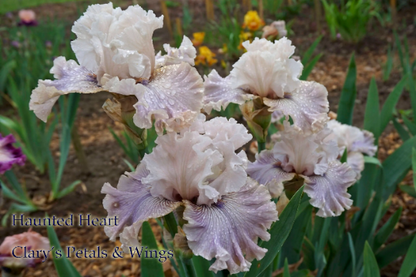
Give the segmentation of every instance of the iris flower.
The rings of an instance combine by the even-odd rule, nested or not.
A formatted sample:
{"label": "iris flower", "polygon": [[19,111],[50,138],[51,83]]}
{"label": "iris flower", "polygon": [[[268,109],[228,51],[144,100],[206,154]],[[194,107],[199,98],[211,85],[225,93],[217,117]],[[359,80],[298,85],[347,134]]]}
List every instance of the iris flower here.
{"label": "iris flower", "polygon": [[78,38],[70,43],[80,64],[72,60],[67,60],[63,57],[56,58],[51,71],[56,80],[40,80],[37,88],[32,92],[30,107],[41,120],[46,121],[54,104],[61,95],[77,92],[82,93],[95,93],[101,91],[106,91],[123,95],[134,95],[137,99],[133,121],[138,127],[145,129],[151,128],[153,120],[158,132],[162,133],[164,128],[168,131],[177,131],[184,126],[189,126],[201,109],[203,93],[203,82],[197,71],[193,66],[196,51],[189,39],[185,35],[180,48],[173,48],[168,45],[163,45],[167,55],[158,54],[156,58],[152,40],[153,31],[163,26],[163,16],[156,17],[152,10],[147,12],[137,5],[128,7],[125,11],[110,4],[91,5],[80,19],[75,22],[72,30]]}
{"label": "iris flower", "polygon": [[267,107],[270,113],[277,111],[283,116],[291,116],[295,127],[302,130],[315,132],[323,128],[328,119],[327,115],[328,109],[327,91],[325,87],[315,82],[309,82],[298,80],[304,65],[290,57],[294,54],[295,47],[291,45],[291,41],[284,37],[273,43],[265,39],[255,39],[251,44],[248,40],[242,44],[247,50],[234,65],[230,75],[223,79],[214,69],[205,79],[205,89],[204,108],[208,113],[213,109],[218,110],[225,109],[229,103],[243,104],[246,100],[259,99]]}
{"label": "iris flower", "polygon": [[316,133],[308,134],[298,130],[293,126],[286,124],[284,130],[278,133],[279,137],[272,150],[265,150],[256,156],[256,161],[248,165],[247,173],[261,184],[267,186],[275,198],[283,189],[295,185],[305,185],[304,193],[305,191],[311,199],[310,201],[311,205],[319,209],[317,215],[323,217],[336,216],[340,215],[343,211],[350,208],[352,203],[350,196],[347,192],[347,188],[354,184],[357,179],[357,175],[353,169],[346,163],[341,163],[337,158],[340,152],[336,142],[332,140],[324,140],[332,131],[326,128]]}
{"label": "iris flower", "polygon": [[13,164],[23,165],[26,159],[26,156],[25,156],[20,148],[16,148],[12,145],[15,141],[14,135],[10,134],[4,137],[0,134],[0,174],[4,174],[3,173],[11,168]]}
{"label": "iris flower", "polygon": [[267,230],[277,218],[277,212],[268,190],[247,176],[246,170],[247,158],[243,150],[236,155],[235,151],[253,138],[244,126],[236,123],[235,119],[215,118],[207,122],[202,114],[191,127],[179,133],[170,133],[158,137],[156,141],[157,145],[151,154],[145,156],[135,172],[122,174],[116,189],[106,182],[101,192],[107,194],[103,203],[110,217],[119,216],[119,226],[106,226],[105,231],[112,241],[119,235],[123,250],[127,251],[128,247],[137,247],[139,243],[137,237],[143,222],[151,218],[161,217],[170,213],[180,206],[184,206],[183,218],[186,222],[182,227],[192,252],[209,260],[216,258],[209,270],[215,271],[228,269],[231,274],[249,270],[251,260],[262,258],[267,250],[257,246],[257,239],[269,240],[270,236]]}
{"label": "iris flower", "polygon": [[325,140],[332,140],[336,141],[338,146],[340,149],[339,157],[341,157],[346,149],[347,151],[347,162],[356,173],[357,173],[359,176],[364,169],[364,154],[370,156],[374,156],[377,150],[377,146],[374,145],[374,136],[371,132],[364,130],[360,130],[359,128],[341,123],[335,120],[328,121],[327,127],[333,131]]}

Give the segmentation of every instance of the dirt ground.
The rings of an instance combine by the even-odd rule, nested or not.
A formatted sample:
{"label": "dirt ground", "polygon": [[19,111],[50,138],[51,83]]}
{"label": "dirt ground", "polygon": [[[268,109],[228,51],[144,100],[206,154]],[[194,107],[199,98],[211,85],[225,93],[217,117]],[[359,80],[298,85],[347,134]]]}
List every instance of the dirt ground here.
{"label": "dirt ground", "polygon": [[[88,169],[78,161],[75,151],[71,149],[61,185],[65,186],[76,180],[83,181],[75,192],[46,207],[48,214],[62,217],[71,214],[88,213],[104,218],[107,214],[102,205],[103,196],[100,191],[105,181],[116,186],[119,176],[129,169],[124,161],[125,157],[121,149],[109,131],[110,126],[118,133],[123,129],[114,123],[101,108],[104,101],[111,96],[103,92],[97,95],[82,95],[77,115],[76,126],[88,163]],[[308,78],[323,84],[328,90],[331,111],[336,111],[351,53],[355,52],[357,68],[357,96],[353,121],[355,126],[362,127],[365,107],[370,79],[375,76],[382,104],[402,76],[398,66],[394,68],[389,80],[383,83],[382,76],[388,46],[392,41],[391,29],[378,26],[368,32],[367,36],[359,45],[350,45],[340,40],[332,41],[327,34],[322,40],[316,53],[325,53]],[[139,261],[134,259],[71,259],[74,264],[84,277],[91,276],[138,276],[140,270]],[[55,229],[63,247],[72,245],[80,249],[95,249],[98,244],[110,252],[118,243],[110,242],[101,227],[90,227],[76,228],[72,227]],[[403,193],[396,191],[388,217],[399,207],[403,207],[402,217],[390,240],[395,240],[416,230],[416,200]],[[292,25],[295,35],[290,37],[300,53],[308,48],[318,35],[313,23],[313,13],[310,8],[305,7]],[[30,195],[42,202],[49,186],[47,176],[39,176],[31,164],[27,163],[19,172],[20,180],[25,182]],[[49,16],[61,18],[70,21],[77,19],[78,11],[89,2],[75,3],[41,6],[34,9],[39,18]],[[399,14],[409,27],[400,33],[408,36],[411,53],[416,53],[416,32],[412,23],[413,17],[416,12],[416,5]],[[390,126],[380,140],[380,158],[384,160],[385,156],[402,143],[400,139]],[[193,0],[188,2],[194,14],[195,26],[193,31],[199,31],[205,20],[204,1]],[[49,276],[56,276],[51,260],[33,269],[29,269],[25,276],[45,276],[45,270]],[[382,276],[388,277],[397,275],[401,262],[398,261],[382,270]],[[155,42],[156,51],[161,50],[161,42],[170,39],[165,27],[154,34],[161,39]],[[22,228],[0,227],[0,238],[24,231]],[[398,104],[398,109],[410,109],[410,95],[405,91]],[[162,14],[158,1],[147,1],[148,8],[154,10],[157,15]],[[167,261],[164,265],[166,276],[176,276]],[[181,15],[181,8],[169,9],[172,18]],[[0,211],[1,217],[5,214],[10,203],[6,203]],[[58,152],[58,137],[56,136],[52,146]],[[413,184],[410,175],[403,180],[405,184]],[[31,215],[42,217],[45,211],[39,211]],[[41,233],[46,236],[46,229],[35,229]],[[132,2],[122,1],[123,8]],[[116,6],[122,2],[115,1]],[[153,222],[155,229],[157,224]]]}

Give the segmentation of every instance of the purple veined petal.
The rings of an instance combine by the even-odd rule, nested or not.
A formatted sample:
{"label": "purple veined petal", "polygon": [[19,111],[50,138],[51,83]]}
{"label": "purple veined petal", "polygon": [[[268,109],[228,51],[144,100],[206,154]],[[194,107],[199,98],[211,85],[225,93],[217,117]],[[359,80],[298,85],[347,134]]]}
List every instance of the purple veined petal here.
{"label": "purple veined petal", "polygon": [[269,112],[279,111],[286,116],[291,116],[294,122],[294,126],[306,132],[315,132],[321,130],[329,119],[327,115],[329,108],[329,104],[327,98],[328,93],[325,87],[315,82],[301,81],[299,88],[291,93],[285,93],[284,99],[272,99],[264,98],[264,104],[270,107]]}
{"label": "purple veined petal", "polygon": [[356,174],[347,163],[342,163],[335,161],[330,163],[327,172],[322,176],[302,176],[305,180],[305,187],[304,191],[311,199],[310,201],[311,205],[319,209],[317,215],[321,217],[339,216],[344,210],[349,210],[353,202],[350,198],[351,195],[347,193],[347,189],[356,182]]}
{"label": "purple veined petal", "polygon": [[234,146],[234,150],[235,150],[241,147],[252,139],[252,135],[248,133],[248,131],[244,125],[240,124],[233,118],[228,119],[224,117],[216,117],[204,123],[205,134],[212,138],[214,142],[219,141],[231,141]]}
{"label": "purple veined petal", "polygon": [[211,265],[210,270],[216,272],[220,270],[227,269],[233,274],[244,271],[248,271],[251,265],[250,261],[255,258],[259,260],[264,257],[267,250],[262,248],[257,245],[258,238],[266,241],[270,239],[270,235],[267,231],[273,222],[277,220],[277,213],[275,204],[271,200],[270,195],[264,186],[260,186],[253,180],[248,178],[247,183],[239,192],[233,193],[223,196],[222,200],[210,206],[206,205],[195,205],[188,201],[184,201],[185,203],[184,219],[189,222],[182,227],[185,233],[188,241],[188,245],[195,255],[199,255],[208,260],[216,257],[216,261]]}
{"label": "purple veined petal", "polygon": [[375,140],[374,136],[371,132],[365,130],[361,131],[363,135],[361,140],[353,141],[351,149],[348,149],[348,151],[355,151],[359,152],[364,153],[370,156],[374,156],[377,150],[377,146],[374,145],[374,140]]}
{"label": "purple veined petal", "polygon": [[365,163],[363,154],[362,154],[359,152],[348,152],[347,158],[347,162],[350,167],[354,170],[357,175],[357,179],[358,181],[361,177],[361,173],[364,169]]}
{"label": "purple veined petal", "polygon": [[108,218],[114,218],[116,215],[118,219],[117,225],[110,226],[106,226],[104,230],[107,235],[113,242],[119,235],[123,250],[126,251],[127,247],[139,245],[137,237],[143,222],[151,218],[156,218],[168,214],[177,208],[182,202],[175,202],[160,198],[156,198],[151,195],[148,189],[142,184],[141,179],[149,174],[145,166],[141,164],[137,168],[135,172],[121,175],[117,188],[112,187],[109,183],[105,183],[100,193],[106,194],[102,204],[108,213]]}
{"label": "purple veined petal", "polygon": [[146,90],[142,99],[135,105],[136,113],[134,116],[134,123],[140,128],[151,128],[153,120],[155,123],[156,130],[160,135],[164,129],[169,132],[177,132],[184,128],[189,127],[197,116],[202,108],[203,89],[203,82],[196,69],[187,63],[181,63],[160,68],[155,70],[153,78],[148,84],[143,84]]}
{"label": "purple veined petal", "polygon": [[192,43],[190,39],[184,35],[182,42],[179,48],[172,47],[168,44],[163,45],[166,55],[161,55],[160,51],[156,56],[156,68],[169,65],[178,64],[185,62],[193,66],[195,65],[196,50]]}
{"label": "purple veined petal", "polygon": [[23,165],[26,160],[26,156],[25,156],[20,148],[16,148],[11,144],[15,143],[15,139],[12,134],[6,135],[8,136],[2,137],[0,133],[0,174],[2,174],[11,168],[13,164]]}
{"label": "purple veined petal", "polygon": [[256,155],[256,161],[253,163],[249,163],[247,168],[247,172],[250,177],[254,179],[261,184],[266,186],[269,190],[271,196],[275,198],[279,197],[283,190],[283,182],[291,180],[295,177],[295,173],[289,173],[283,170],[280,166],[281,162],[275,158],[272,150],[265,150]]}
{"label": "purple veined petal", "polygon": [[204,76],[204,89],[205,94],[203,102],[204,106],[203,108],[207,113],[211,113],[212,109],[219,111],[223,108],[224,110],[230,103],[241,104],[245,103],[245,98],[255,97],[253,95],[244,95],[243,91],[239,89],[232,88],[232,82],[230,76],[223,78],[220,76],[216,70],[212,70],[208,76]]}
{"label": "purple veined petal", "polygon": [[50,72],[53,73],[56,80],[39,80],[38,87],[33,90],[29,104],[30,110],[33,110],[37,117],[43,121],[46,122],[53,106],[60,96],[71,93],[95,93],[103,90],[98,84],[95,75],[90,71],[84,67],[78,65],[75,61],[71,60],[66,61],[65,57],[59,57],[54,60],[54,65]]}

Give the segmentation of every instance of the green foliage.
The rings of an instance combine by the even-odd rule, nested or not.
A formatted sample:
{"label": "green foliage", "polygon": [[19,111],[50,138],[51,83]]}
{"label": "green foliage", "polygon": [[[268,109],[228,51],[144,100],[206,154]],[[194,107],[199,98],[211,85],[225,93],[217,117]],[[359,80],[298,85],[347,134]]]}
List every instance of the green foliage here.
{"label": "green foliage", "polygon": [[[146,258],[142,257],[141,260],[141,272],[142,276],[149,276],[162,277],[164,276],[163,267],[161,263],[157,259],[153,258]],[[148,222],[144,222],[142,228],[142,244],[145,248],[147,246],[149,250],[158,250],[157,242],[154,235],[150,225]]]}
{"label": "green foliage", "polygon": [[342,91],[340,99],[339,106],[337,114],[337,120],[342,123],[352,125],[353,112],[356,96],[356,79],[357,71],[356,67],[354,53],[351,57],[346,78]]}
{"label": "green foliage", "polygon": [[[48,226],[47,231],[50,243],[50,246],[54,248],[54,249],[51,253],[55,267],[59,277],[81,277],[80,273],[79,273],[73,265],[66,257],[61,247],[57,236],[52,226]],[[63,255],[60,257],[54,254],[58,251],[62,252],[60,253]]]}
{"label": "green foliage", "polygon": [[[63,173],[67,159],[71,142],[71,132],[75,119],[80,95],[74,94],[59,99],[59,107],[51,117],[48,124],[41,122],[29,108],[29,103],[31,92],[37,85],[38,79],[50,79],[50,75],[47,73],[52,65],[53,58],[62,54],[66,56],[72,56],[68,42],[64,43],[65,24],[50,24],[50,22],[41,22],[39,26],[31,28],[23,27],[12,27],[7,30],[7,35],[10,40],[18,41],[20,46],[16,47],[9,45],[1,45],[0,64],[4,65],[0,70],[0,88],[3,93],[3,98],[7,100],[12,107],[16,109],[17,117],[9,117],[5,114],[0,116],[0,130],[3,134],[12,133],[16,136],[19,145],[28,159],[36,168],[42,174],[46,172],[49,178],[51,188],[50,201],[62,197],[70,192],[81,182],[77,180],[61,191],[60,187]],[[10,182],[13,188],[4,195],[20,203],[25,202],[26,207],[17,203],[12,205],[13,211],[21,211],[36,210],[36,208],[17,186],[22,186],[16,181]],[[50,147],[54,132],[60,133],[58,166],[56,168],[54,155]],[[48,40],[51,46],[45,45]]]}
{"label": "green foliage", "polygon": [[304,66],[301,77],[298,79],[302,80],[306,80],[316,64],[319,60],[322,57],[323,53],[320,53],[312,58],[312,55],[319,43],[323,36],[319,36],[305,52],[303,56],[301,61]]}
{"label": "green foliage", "polygon": [[345,41],[356,43],[363,39],[367,32],[367,28],[368,24],[372,18],[378,16],[378,12],[379,8],[375,1],[359,0],[342,1],[339,8],[334,2],[330,3],[326,0],[322,0],[326,19],[332,38],[336,39],[338,32]]}

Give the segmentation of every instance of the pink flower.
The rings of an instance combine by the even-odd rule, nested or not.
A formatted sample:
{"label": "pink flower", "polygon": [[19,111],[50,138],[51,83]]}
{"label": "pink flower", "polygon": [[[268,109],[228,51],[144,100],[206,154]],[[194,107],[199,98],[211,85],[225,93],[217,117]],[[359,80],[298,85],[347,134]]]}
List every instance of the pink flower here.
{"label": "pink flower", "polygon": [[28,232],[6,237],[3,242],[0,246],[0,263],[1,267],[12,268],[22,268],[29,266],[33,266],[37,263],[39,263],[43,260],[39,258],[24,258],[23,255],[26,248],[26,252],[30,251],[43,250],[46,252],[50,249],[50,246],[48,238],[42,236],[38,233],[30,230]]}
{"label": "pink flower", "polygon": [[35,12],[32,10],[20,10],[18,15],[20,19],[19,26],[23,25],[30,26],[35,26],[37,25],[36,16]]}

